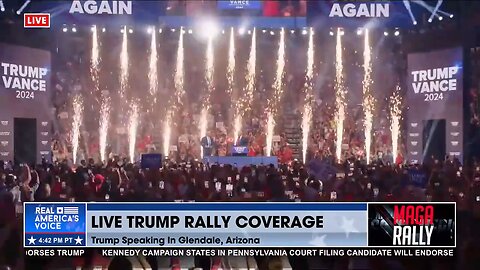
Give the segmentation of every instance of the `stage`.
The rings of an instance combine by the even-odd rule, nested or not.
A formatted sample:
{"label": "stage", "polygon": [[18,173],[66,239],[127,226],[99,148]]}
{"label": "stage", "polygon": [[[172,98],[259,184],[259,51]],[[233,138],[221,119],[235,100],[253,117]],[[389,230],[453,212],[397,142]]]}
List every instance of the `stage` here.
{"label": "stage", "polygon": [[251,157],[245,156],[207,156],[203,158],[203,163],[216,164],[214,163],[223,164],[229,164],[236,167],[241,168],[246,166],[255,165],[268,165],[272,164],[276,167],[278,167],[278,158],[275,156],[270,157],[264,156]]}

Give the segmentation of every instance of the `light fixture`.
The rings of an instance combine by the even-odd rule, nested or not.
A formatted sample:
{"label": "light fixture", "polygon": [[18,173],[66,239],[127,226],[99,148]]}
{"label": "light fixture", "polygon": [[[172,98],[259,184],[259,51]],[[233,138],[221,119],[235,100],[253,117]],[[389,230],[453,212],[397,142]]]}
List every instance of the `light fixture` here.
{"label": "light fixture", "polygon": [[106,32],[106,28],[104,26],[102,29],[102,32]]}
{"label": "light fixture", "polygon": [[206,19],[202,21],[201,21],[199,25],[199,29],[201,29],[200,33],[204,38],[208,38],[209,39],[213,38],[219,34],[221,30],[220,29],[218,24],[216,20],[210,19]]}
{"label": "light fixture", "polygon": [[443,16],[439,16],[438,20],[439,18],[439,21],[441,21],[443,20]]}
{"label": "light fixture", "polygon": [[5,9],[4,5],[3,0],[0,0],[0,11],[3,12],[5,11]]}
{"label": "light fixture", "polygon": [[192,28],[191,30],[190,28],[188,31],[189,34],[192,34],[193,32]]}
{"label": "light fixture", "polygon": [[148,27],[147,32],[149,34],[151,34],[153,30],[152,27]]}
{"label": "light fixture", "polygon": [[262,31],[263,33],[267,33],[265,32],[268,30],[264,29]]}
{"label": "light fixture", "polygon": [[270,35],[275,35],[275,32],[274,31],[270,31]]}
{"label": "light fixture", "polygon": [[174,32],[177,30],[174,28],[172,28],[171,31]]}
{"label": "light fixture", "polygon": [[400,34],[399,30],[395,30],[394,34],[395,36],[399,36]]}
{"label": "light fixture", "polygon": [[252,31],[251,33],[251,30],[249,30],[247,31],[248,35],[251,35]]}
{"label": "light fixture", "polygon": [[295,30],[290,30],[291,34],[294,34],[295,32]]}
{"label": "light fixture", "polygon": [[23,11],[28,5],[31,1],[32,0],[26,0],[23,4],[16,12],[17,15],[20,15]]}
{"label": "light fixture", "polygon": [[308,33],[309,32],[305,29],[302,30],[302,35],[307,35]]}
{"label": "light fixture", "polygon": [[362,35],[363,32],[361,28],[359,28],[358,30],[357,28],[356,34],[358,35]]}
{"label": "light fixture", "polygon": [[417,25],[417,21],[414,21],[413,24],[416,25]]}
{"label": "light fixture", "polygon": [[330,36],[334,36],[334,32],[332,31],[330,31],[329,34]]}
{"label": "light fixture", "polygon": [[65,25],[62,29],[63,32],[67,32],[68,30],[68,29]]}
{"label": "light fixture", "polygon": [[240,28],[239,28],[238,32],[240,35],[244,35],[246,30],[244,30],[246,29],[242,27]]}
{"label": "light fixture", "polygon": [[133,29],[131,27],[129,30],[130,35],[131,34],[133,33]]}
{"label": "light fixture", "polygon": [[454,15],[452,14],[451,13],[449,17],[451,18],[454,18]]}
{"label": "light fixture", "polygon": [[74,25],[72,28],[72,32],[76,33],[77,31],[77,29]]}
{"label": "light fixture", "polygon": [[124,33],[124,29],[123,28],[119,31],[123,34]]}
{"label": "light fixture", "polygon": [[159,33],[163,33],[161,32],[163,31],[160,27],[159,32]]}
{"label": "light fixture", "polygon": [[433,21],[430,17],[428,20],[429,24],[430,23]]}
{"label": "light fixture", "polygon": [[388,36],[390,34],[386,31],[384,31],[384,36]]}

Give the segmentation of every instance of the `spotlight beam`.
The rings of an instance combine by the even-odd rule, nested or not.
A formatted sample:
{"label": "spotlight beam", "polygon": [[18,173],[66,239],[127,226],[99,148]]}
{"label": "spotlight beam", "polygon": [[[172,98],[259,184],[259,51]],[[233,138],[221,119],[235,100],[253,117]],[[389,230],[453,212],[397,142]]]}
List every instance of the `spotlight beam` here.
{"label": "spotlight beam", "polygon": [[408,11],[413,23],[416,24],[416,20],[411,10],[411,6],[410,2],[414,4],[416,4],[424,8],[430,12],[431,14],[428,20],[430,22],[432,21],[434,17],[441,17],[436,13],[439,13],[450,17],[453,15],[451,14],[440,10],[441,5],[443,4],[443,0],[437,0],[435,7],[431,6],[424,1],[422,0],[403,0],[405,7]]}
{"label": "spotlight beam", "polygon": [[1,12],[5,11],[5,9],[4,5],[3,0],[0,0],[0,11],[3,11]]}
{"label": "spotlight beam", "polygon": [[440,5],[441,6],[443,2],[443,0],[439,0],[436,5],[429,19],[433,19],[434,15],[435,16],[439,17],[439,15],[437,15],[437,13],[439,9]]}
{"label": "spotlight beam", "polygon": [[20,15],[26,7],[30,4],[31,0],[26,0],[23,4],[17,11],[17,13],[16,11],[17,15]]}

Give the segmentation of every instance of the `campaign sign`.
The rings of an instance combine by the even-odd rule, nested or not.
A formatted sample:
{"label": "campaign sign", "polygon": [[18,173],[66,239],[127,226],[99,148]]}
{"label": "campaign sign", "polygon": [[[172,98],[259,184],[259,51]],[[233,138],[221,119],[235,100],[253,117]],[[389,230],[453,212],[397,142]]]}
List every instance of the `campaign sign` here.
{"label": "campaign sign", "polygon": [[142,154],[141,159],[141,168],[144,169],[158,169],[162,167],[162,156],[161,154],[157,154],[154,153],[150,154]]}
{"label": "campaign sign", "polygon": [[86,204],[82,203],[24,203],[24,247],[82,247],[86,246]]}
{"label": "campaign sign", "polygon": [[257,0],[221,0],[217,2],[217,5],[218,9],[261,9],[262,7],[262,2]]}
{"label": "campaign sign", "polygon": [[427,184],[428,180],[427,175],[423,172],[416,169],[412,169],[410,170],[409,171],[410,183],[415,186],[421,188],[425,188]]}
{"label": "campaign sign", "polygon": [[404,203],[400,204],[382,203],[370,203],[368,206],[368,245],[374,247],[414,247],[419,248],[452,247],[456,247],[456,226],[455,219],[456,203]]}

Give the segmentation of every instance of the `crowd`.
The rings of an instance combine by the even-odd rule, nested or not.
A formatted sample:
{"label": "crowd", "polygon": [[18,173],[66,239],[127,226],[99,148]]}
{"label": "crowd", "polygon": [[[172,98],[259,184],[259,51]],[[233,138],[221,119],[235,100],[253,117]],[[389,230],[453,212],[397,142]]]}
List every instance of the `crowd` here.
{"label": "crowd", "polygon": [[[435,260],[419,260],[419,265],[405,265],[412,260],[399,260],[388,258],[335,258],[303,258],[297,257],[283,258],[251,258],[251,264],[256,264],[259,269],[378,269],[424,269],[428,267],[444,269],[478,269],[478,255],[480,251],[480,233],[473,227],[480,219],[480,162],[464,168],[456,159],[448,159],[444,162],[436,160],[421,165],[391,165],[378,160],[368,166],[353,157],[343,164],[335,165],[335,170],[322,179],[315,177],[309,166],[296,162],[279,165],[278,169],[272,165],[235,168],[229,165],[200,163],[193,160],[179,163],[169,160],[161,170],[144,169],[117,158],[104,165],[95,164],[93,160],[82,161],[80,166],[74,168],[66,162],[51,164],[45,163],[33,166],[4,163],[0,167],[0,265],[7,265],[14,268],[22,266],[26,269],[54,269],[63,258],[28,258],[22,261],[21,232],[22,202],[35,201],[188,201],[335,201],[457,201],[457,249],[455,258]],[[91,251],[81,259],[62,263],[89,268],[101,263],[110,265],[110,269],[129,269],[124,258],[101,258],[95,251]],[[235,269],[233,260],[226,258],[200,258],[195,258],[195,266],[206,269]],[[180,269],[182,260],[170,257],[167,264],[169,269]],[[146,258],[147,263],[154,269],[160,269],[158,258]],[[120,263],[120,268],[114,268]]]}

